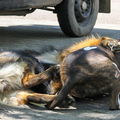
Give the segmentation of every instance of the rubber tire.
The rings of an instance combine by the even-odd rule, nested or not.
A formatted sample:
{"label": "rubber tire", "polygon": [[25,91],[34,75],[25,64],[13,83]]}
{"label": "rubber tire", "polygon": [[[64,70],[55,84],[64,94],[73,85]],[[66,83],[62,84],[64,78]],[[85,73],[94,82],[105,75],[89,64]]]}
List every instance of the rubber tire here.
{"label": "rubber tire", "polygon": [[67,35],[71,37],[79,37],[87,35],[90,33],[94,26],[97,18],[99,7],[99,0],[92,0],[93,6],[90,14],[87,20],[80,23],[77,22],[74,11],[75,0],[62,0],[64,1],[57,6],[56,7],[57,15],[59,24],[63,32]]}

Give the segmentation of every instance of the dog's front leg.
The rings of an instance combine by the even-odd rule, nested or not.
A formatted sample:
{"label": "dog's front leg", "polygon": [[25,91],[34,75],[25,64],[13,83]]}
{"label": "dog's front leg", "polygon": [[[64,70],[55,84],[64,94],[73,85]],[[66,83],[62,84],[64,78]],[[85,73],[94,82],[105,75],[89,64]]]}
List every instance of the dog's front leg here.
{"label": "dog's front leg", "polygon": [[30,72],[26,72],[26,73],[23,79],[22,79],[24,87],[29,88],[30,88],[44,82],[48,80],[49,80],[53,79],[56,75],[56,67],[59,67],[57,66],[51,66],[51,67],[44,71],[44,72],[37,74],[32,73]]}

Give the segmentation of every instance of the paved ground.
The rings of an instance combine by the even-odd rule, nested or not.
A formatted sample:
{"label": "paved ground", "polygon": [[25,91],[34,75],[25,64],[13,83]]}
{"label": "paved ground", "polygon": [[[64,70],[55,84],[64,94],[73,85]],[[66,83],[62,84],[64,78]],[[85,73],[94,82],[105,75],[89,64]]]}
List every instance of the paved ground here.
{"label": "paved ground", "polygon": [[[75,42],[79,41],[85,38],[70,38],[64,35],[59,28],[56,16],[49,12],[42,12],[38,10],[33,13],[24,17],[16,17],[12,16],[10,17],[0,16],[0,48],[11,49],[30,49],[39,50],[40,46],[47,45],[51,44],[59,48],[71,45]],[[23,106],[17,107],[1,105],[0,110],[0,119],[3,120],[79,120],[77,119],[86,120],[119,120],[120,118],[120,111],[111,111],[108,109],[109,103],[109,96],[104,96],[94,99],[85,99],[77,100],[75,107],[72,107],[68,109],[57,109],[53,111],[49,110],[46,110],[42,104],[40,107],[30,106]],[[111,14],[99,14],[95,27],[91,33],[91,34],[95,35],[98,34],[101,36],[106,36],[111,37],[116,39],[120,38],[120,13],[119,15],[120,9],[120,4],[119,0],[112,0],[112,10]]]}

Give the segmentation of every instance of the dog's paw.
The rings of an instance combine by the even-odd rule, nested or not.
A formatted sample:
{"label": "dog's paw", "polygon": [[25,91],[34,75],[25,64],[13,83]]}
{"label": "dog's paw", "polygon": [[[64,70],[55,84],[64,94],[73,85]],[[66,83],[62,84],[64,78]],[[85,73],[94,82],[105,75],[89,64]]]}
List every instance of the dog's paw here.
{"label": "dog's paw", "polygon": [[[74,102],[75,104],[75,99],[73,97],[69,96],[66,97],[68,98],[66,98],[57,106],[55,107],[64,108],[68,108],[73,105]],[[48,109],[50,109],[51,104],[52,102],[49,103],[44,106]]]}
{"label": "dog's paw", "polygon": [[67,98],[63,100],[61,104],[57,106],[60,108],[68,108],[73,105],[74,102],[75,104],[75,99],[73,97],[69,96],[67,96]]}

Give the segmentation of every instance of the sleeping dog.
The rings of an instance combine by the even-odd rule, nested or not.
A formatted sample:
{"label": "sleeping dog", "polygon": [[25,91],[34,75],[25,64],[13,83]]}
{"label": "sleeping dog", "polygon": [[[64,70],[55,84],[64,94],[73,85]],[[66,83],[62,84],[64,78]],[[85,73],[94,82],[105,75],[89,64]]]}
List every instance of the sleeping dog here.
{"label": "sleeping dog", "polygon": [[[46,71],[44,71],[45,69],[43,68],[48,66],[40,62],[34,57],[37,53],[33,51],[31,51],[32,53],[30,54],[30,51],[2,51],[1,49],[0,56],[0,103],[12,105],[17,105],[26,104],[29,102],[33,102],[44,103],[49,102],[55,98],[56,98],[56,95],[42,94],[40,93],[47,93],[48,89],[47,91],[43,84],[39,87],[41,87],[37,93],[31,90],[35,88],[31,88],[43,82],[51,79],[52,76],[56,77],[53,75],[52,75],[54,71],[54,67],[52,67]],[[50,75],[51,77],[49,77],[49,73]],[[53,72],[48,72],[51,71]],[[34,52],[34,55],[33,54]]]}
{"label": "sleeping dog", "polygon": [[[30,102],[39,103],[49,103],[53,100],[52,104],[48,104],[48,108],[52,110],[55,106],[59,106],[69,93],[73,96],[80,97],[85,97],[89,95],[94,95],[114,89],[113,90],[112,98],[111,101],[111,109],[118,109],[119,83],[119,52],[111,52],[114,50],[119,48],[119,45],[116,40],[104,37],[104,38],[95,39],[94,37],[86,40],[78,43],[74,45],[67,49],[63,49],[62,51],[58,51],[55,49],[51,49],[42,53],[29,50],[23,51],[5,51],[1,50],[0,55],[0,102],[4,104],[17,105],[26,104]],[[60,77],[59,74],[59,66],[53,64],[60,64]],[[73,103],[68,100],[67,105]],[[58,95],[57,97],[57,93],[59,93]],[[92,46],[97,45],[99,46]],[[60,79],[61,76],[61,81]]]}

